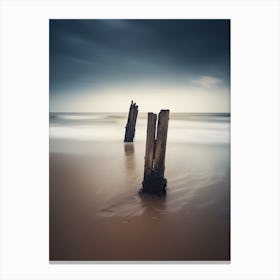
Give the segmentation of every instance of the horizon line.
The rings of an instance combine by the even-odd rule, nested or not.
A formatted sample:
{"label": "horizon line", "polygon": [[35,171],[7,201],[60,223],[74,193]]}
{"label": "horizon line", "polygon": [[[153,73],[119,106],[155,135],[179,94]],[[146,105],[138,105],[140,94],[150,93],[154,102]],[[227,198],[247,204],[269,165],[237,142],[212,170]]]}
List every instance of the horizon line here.
{"label": "horizon line", "polygon": [[[105,112],[87,111],[49,111],[49,113],[83,113],[87,114],[96,113],[106,114],[111,113],[128,113],[129,111],[129,110],[127,111],[115,111]],[[231,112],[177,112],[171,111],[169,108],[170,112],[170,113],[174,113],[183,114],[181,113],[190,114],[231,114]],[[144,112],[138,112],[141,113],[148,113],[151,111],[146,111]],[[163,110],[167,110],[165,109],[160,109]]]}

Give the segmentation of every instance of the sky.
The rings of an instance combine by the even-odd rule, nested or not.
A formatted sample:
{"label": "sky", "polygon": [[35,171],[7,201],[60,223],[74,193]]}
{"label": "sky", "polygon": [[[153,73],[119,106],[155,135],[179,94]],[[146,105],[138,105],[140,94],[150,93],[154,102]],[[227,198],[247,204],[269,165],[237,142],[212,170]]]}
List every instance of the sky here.
{"label": "sky", "polygon": [[229,112],[230,108],[230,20],[110,20],[50,20],[50,71],[49,75],[50,107],[50,112],[127,112],[132,99],[139,105],[139,111],[146,112],[157,112],[161,109],[169,109],[173,112]]}

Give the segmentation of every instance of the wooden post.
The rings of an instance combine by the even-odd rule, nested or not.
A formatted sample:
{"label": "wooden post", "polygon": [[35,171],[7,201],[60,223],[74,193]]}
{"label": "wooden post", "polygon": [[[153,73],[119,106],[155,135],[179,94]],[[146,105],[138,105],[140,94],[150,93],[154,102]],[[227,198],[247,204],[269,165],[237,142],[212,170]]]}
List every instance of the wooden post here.
{"label": "wooden post", "polygon": [[144,167],[144,178],[145,178],[151,175],[153,170],[154,151],[155,143],[155,137],[156,125],[157,115],[153,113],[148,113],[147,133],[146,142],[145,164]]}
{"label": "wooden post", "polygon": [[131,101],[130,110],[129,109],[128,119],[126,127],[124,142],[133,142],[133,141],[135,134],[135,128],[138,112],[138,107],[135,102],[134,104],[133,101]]}
{"label": "wooden post", "polygon": [[157,136],[155,152],[154,167],[154,172],[158,174],[158,176],[164,177],[165,163],[165,156],[166,150],[167,134],[168,128],[169,114],[169,110],[161,110],[159,114],[158,124],[157,129]]}
{"label": "wooden post", "polygon": [[169,116],[169,110],[161,110],[159,114],[157,130],[157,136],[155,140],[156,120],[156,114],[148,113],[147,135],[146,144],[145,164],[144,169],[144,178],[142,184],[143,187],[140,192],[162,195],[166,194],[166,190],[165,190],[167,182],[166,178],[164,178],[166,146]]}

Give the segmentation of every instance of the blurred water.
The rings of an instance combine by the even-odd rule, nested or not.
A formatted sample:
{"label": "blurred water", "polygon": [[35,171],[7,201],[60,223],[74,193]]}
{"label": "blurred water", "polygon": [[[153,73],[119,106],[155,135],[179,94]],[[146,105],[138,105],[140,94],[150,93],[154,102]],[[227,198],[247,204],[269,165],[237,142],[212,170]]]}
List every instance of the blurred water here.
{"label": "blurred water", "polygon": [[[92,141],[122,141],[124,136],[125,127],[127,120],[127,113],[50,113],[50,139],[57,139],[79,140]],[[230,142],[230,114],[216,113],[171,113],[169,123],[168,138],[168,142],[184,143],[227,144]],[[136,129],[135,141],[145,141],[146,137],[147,117],[147,113],[140,113],[137,120]]]}

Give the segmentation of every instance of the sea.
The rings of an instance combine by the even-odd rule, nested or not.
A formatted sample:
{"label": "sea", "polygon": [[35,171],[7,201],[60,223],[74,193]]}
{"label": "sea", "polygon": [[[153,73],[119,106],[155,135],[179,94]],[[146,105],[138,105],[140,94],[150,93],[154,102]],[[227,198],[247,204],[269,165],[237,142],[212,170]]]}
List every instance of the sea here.
{"label": "sea", "polygon": [[[89,141],[110,141],[123,141],[128,114],[126,113],[79,113],[51,112],[49,115],[49,133],[50,139]],[[218,145],[230,143],[230,113],[172,113],[171,111],[170,115],[168,133],[168,143],[183,143],[206,144]],[[147,113],[138,113],[134,142],[145,141],[146,137],[147,121]]]}

